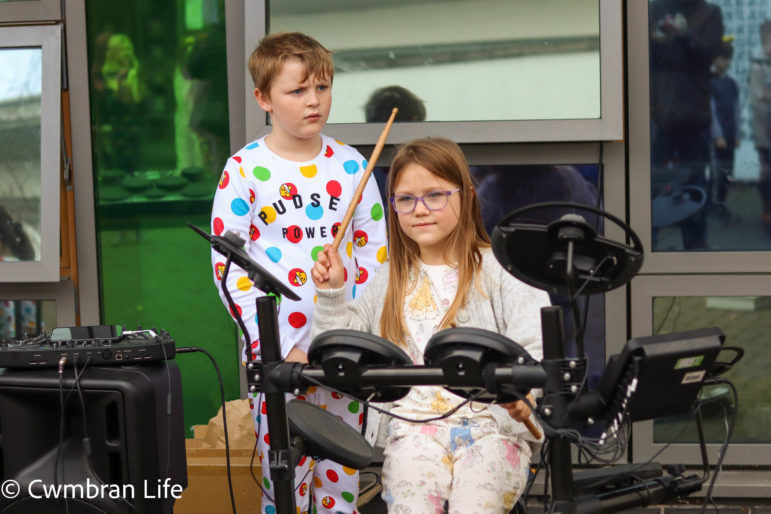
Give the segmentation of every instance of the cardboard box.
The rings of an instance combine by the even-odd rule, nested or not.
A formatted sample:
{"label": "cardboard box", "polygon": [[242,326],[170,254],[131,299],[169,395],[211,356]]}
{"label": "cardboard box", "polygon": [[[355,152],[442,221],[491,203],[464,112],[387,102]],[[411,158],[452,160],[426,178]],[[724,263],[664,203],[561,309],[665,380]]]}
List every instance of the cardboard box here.
{"label": "cardboard box", "polygon": [[[176,501],[174,509],[175,514],[193,514],[197,513],[208,514],[216,512],[232,512],[226,470],[225,448],[212,448],[200,447],[199,439],[186,439],[187,455],[188,487],[183,491],[180,499]],[[236,508],[239,514],[260,512],[261,500],[261,491],[252,474],[259,480],[261,476],[261,467],[255,455],[254,465],[250,471],[252,449],[230,449],[231,475]]]}
{"label": "cardboard box", "polygon": [[[222,409],[206,425],[197,425],[193,427],[194,438],[186,440],[188,487],[183,491],[180,499],[175,503],[174,512],[178,514],[188,514],[232,511],[227,475],[227,461],[225,451]],[[254,427],[248,402],[246,399],[226,402],[231,477],[236,508],[239,514],[260,512],[261,500],[261,492],[258,482],[261,478],[261,467],[257,454],[251,464],[255,440]]]}

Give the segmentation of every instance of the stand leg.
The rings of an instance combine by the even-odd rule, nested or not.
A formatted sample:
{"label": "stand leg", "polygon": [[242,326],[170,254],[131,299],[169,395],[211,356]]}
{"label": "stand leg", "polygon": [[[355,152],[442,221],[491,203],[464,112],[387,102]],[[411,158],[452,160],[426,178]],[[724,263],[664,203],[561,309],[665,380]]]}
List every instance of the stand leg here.
{"label": "stand leg", "polygon": [[[295,502],[293,486],[294,468],[290,454],[289,430],[286,411],[285,396],[272,382],[269,378],[270,373],[275,364],[281,362],[276,300],[275,296],[263,296],[256,299],[257,314],[259,325],[260,345],[262,360],[266,375],[263,381],[268,416],[268,428],[270,439],[270,475],[274,485],[275,495],[274,499],[278,514],[295,514]],[[250,351],[247,340],[247,351]]]}
{"label": "stand leg", "polygon": [[[553,419],[557,423],[551,423],[557,428],[562,427],[561,418],[558,413],[563,411],[559,385],[559,377],[554,377],[550,370],[555,370],[559,373],[558,367],[553,366],[547,361],[561,361],[564,357],[564,341],[562,312],[560,307],[552,306],[542,308],[541,313],[544,359],[547,371],[547,382],[544,388],[544,407],[551,406]],[[574,487],[572,473],[572,467],[571,446],[569,441],[563,437],[557,436],[550,443],[550,454],[549,467],[552,480],[552,501],[571,501],[574,496]]]}

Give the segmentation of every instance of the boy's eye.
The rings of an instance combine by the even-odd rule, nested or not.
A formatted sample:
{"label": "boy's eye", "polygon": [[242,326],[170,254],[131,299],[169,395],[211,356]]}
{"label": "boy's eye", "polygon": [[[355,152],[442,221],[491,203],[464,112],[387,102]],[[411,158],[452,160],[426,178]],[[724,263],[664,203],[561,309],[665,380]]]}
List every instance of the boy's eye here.
{"label": "boy's eye", "polygon": [[290,94],[294,95],[298,95],[302,93],[303,91],[304,90],[300,88],[300,89],[293,90]]}
{"label": "boy's eye", "polygon": [[330,88],[329,87],[329,86],[325,84],[326,85],[320,85],[316,88],[320,91],[325,91]]}

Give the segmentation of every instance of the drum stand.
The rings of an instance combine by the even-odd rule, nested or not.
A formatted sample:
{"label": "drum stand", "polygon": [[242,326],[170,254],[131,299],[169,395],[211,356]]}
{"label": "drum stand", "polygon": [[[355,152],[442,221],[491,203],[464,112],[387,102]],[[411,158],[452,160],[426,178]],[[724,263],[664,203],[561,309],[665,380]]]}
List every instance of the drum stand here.
{"label": "drum stand", "polygon": [[[212,243],[212,248],[228,257],[220,285],[231,309],[245,335],[247,359],[247,382],[250,393],[265,392],[270,440],[269,459],[275,494],[274,500],[279,514],[295,514],[294,470],[302,455],[309,454],[332,459],[357,470],[367,466],[372,459],[372,449],[359,433],[329,413],[307,402],[285,401],[285,392],[299,393],[312,383],[356,392],[355,396],[386,402],[403,397],[412,385],[442,385],[459,395],[470,389],[487,391],[488,396],[479,400],[522,398],[531,388],[543,388],[544,396],[539,412],[552,428],[565,428],[575,421],[609,415],[608,395],[583,390],[586,361],[581,350],[578,359],[566,359],[563,347],[563,324],[561,307],[541,308],[544,360],[537,366],[517,344],[493,333],[469,328],[451,329],[435,334],[425,350],[426,366],[412,366],[410,358],[393,344],[369,334],[342,330],[326,332],[313,341],[308,353],[310,362],[318,362],[321,366],[282,362],[277,319],[277,297],[299,299],[292,291],[253,261],[243,252],[243,241],[234,234],[214,236],[190,226]],[[689,494],[700,489],[709,472],[701,422],[696,416],[705,473],[703,477],[683,476],[681,472],[663,478],[659,468],[652,479],[603,494],[584,494],[574,481],[569,439],[559,433],[550,435],[550,465],[553,503],[551,511],[572,514],[615,512]],[[516,277],[520,271],[526,282],[550,291],[554,280],[573,282],[574,248],[596,238],[584,222],[575,218],[563,218],[544,232],[539,226],[523,225],[492,239],[497,258]],[[578,269],[592,276],[587,289],[606,290],[625,284],[640,268],[643,252],[638,238],[628,229],[635,248],[603,241],[594,246],[583,246],[582,264],[612,261],[618,267],[606,282],[597,281],[593,268]],[[256,299],[261,355],[261,362],[253,360],[248,332],[225,285],[229,268],[232,261],[248,272],[256,287],[267,294]],[[544,238],[556,238],[561,246],[567,240],[567,252],[548,255],[550,260],[538,255],[529,261],[515,261],[518,255],[510,251],[510,235],[537,239],[537,245],[513,244],[517,247],[548,247]],[[723,373],[742,356],[729,363],[714,361],[724,338],[718,329],[705,329],[695,337],[712,356],[708,371]],[[563,278],[521,271],[545,261],[568,265]],[[342,437],[356,449],[333,445],[325,431],[353,430]],[[600,481],[614,475],[634,476],[641,469],[632,465],[630,470],[611,469]],[[608,374],[613,394],[625,387],[612,373]],[[290,422],[297,436],[290,438]]]}

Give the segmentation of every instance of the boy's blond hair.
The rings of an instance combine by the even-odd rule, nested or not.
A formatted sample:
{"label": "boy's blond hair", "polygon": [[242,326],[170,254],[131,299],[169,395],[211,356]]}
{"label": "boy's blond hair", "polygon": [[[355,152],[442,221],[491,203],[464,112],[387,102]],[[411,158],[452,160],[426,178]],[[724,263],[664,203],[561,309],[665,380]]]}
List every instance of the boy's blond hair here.
{"label": "boy's blond hair", "polygon": [[269,91],[272,80],[280,73],[282,64],[290,58],[297,58],[304,64],[305,72],[304,80],[311,76],[324,80],[332,80],[334,68],[331,52],[312,37],[298,32],[281,32],[265,36],[251,54],[248,65],[255,87],[269,98]]}

